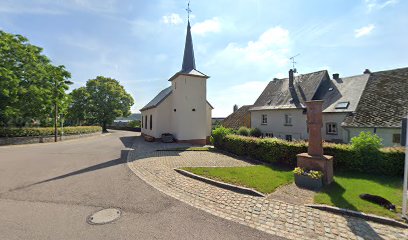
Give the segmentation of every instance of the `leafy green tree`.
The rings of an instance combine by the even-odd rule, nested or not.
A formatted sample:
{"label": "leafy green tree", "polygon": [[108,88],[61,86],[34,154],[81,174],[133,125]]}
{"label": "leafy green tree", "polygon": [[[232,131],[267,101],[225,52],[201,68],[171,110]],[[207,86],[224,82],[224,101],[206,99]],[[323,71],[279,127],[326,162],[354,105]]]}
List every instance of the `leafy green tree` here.
{"label": "leafy green tree", "polygon": [[80,126],[86,123],[86,121],[89,117],[88,110],[88,106],[89,94],[87,91],[86,87],[79,87],[81,88],[74,89],[69,95],[71,100],[67,113],[67,118],[68,122],[74,125],[78,125]]}
{"label": "leafy green tree", "polygon": [[352,138],[351,141],[352,147],[358,151],[363,152],[377,152],[379,148],[383,147],[382,146],[382,140],[379,136],[375,134],[370,132],[366,132],[362,131],[359,135]]}
{"label": "leafy green tree", "polygon": [[88,110],[92,118],[102,126],[103,131],[107,131],[106,129],[107,125],[112,123],[116,117],[129,116],[131,107],[134,103],[132,96],[125,91],[124,87],[120,85],[118,81],[114,79],[101,76],[99,76],[95,79],[88,80],[86,85],[86,89],[89,95],[88,102]]}
{"label": "leafy green tree", "polygon": [[[34,120],[47,119],[52,112],[55,111],[55,108],[65,96],[65,92],[68,88],[69,83],[66,79],[70,78],[70,73],[66,71],[64,66],[54,66],[46,56],[42,54],[42,48],[30,44],[27,38],[20,35],[15,35],[0,31],[0,125],[7,126],[11,123],[18,126],[24,126],[26,119]],[[18,121],[18,119],[23,119],[23,121]]]}

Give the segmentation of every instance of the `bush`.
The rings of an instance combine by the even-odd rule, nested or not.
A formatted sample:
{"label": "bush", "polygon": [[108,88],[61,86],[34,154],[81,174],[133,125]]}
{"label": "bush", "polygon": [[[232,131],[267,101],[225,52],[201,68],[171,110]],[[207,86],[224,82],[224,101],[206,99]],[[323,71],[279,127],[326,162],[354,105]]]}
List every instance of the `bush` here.
{"label": "bush", "polygon": [[222,147],[224,138],[229,134],[230,134],[233,132],[232,129],[226,128],[222,126],[219,126],[212,131],[212,135],[213,141],[214,146],[218,147]]}
{"label": "bush", "polygon": [[238,130],[238,134],[242,136],[249,136],[250,129],[249,129],[246,127],[240,127]]}
{"label": "bush", "polygon": [[138,120],[133,120],[129,122],[128,122],[127,126],[133,128],[139,128],[141,126],[141,122]]}
{"label": "bush", "polygon": [[[404,148],[381,148],[374,154],[363,154],[350,144],[323,143],[324,151],[325,154],[334,156],[334,170],[344,170],[357,172],[392,175],[402,175],[404,167]],[[270,163],[280,163],[292,167],[296,166],[297,159],[296,155],[300,153],[307,152],[307,142],[297,141],[290,142],[275,138],[268,138],[264,139],[234,135],[224,135],[223,139],[219,140],[223,144],[214,146],[240,156],[247,156],[262,161]]]}
{"label": "bush", "polygon": [[[0,137],[14,137],[35,136],[50,136],[54,134],[54,128],[50,127],[45,127],[47,128],[0,128]],[[102,128],[99,126],[78,126],[74,127],[63,127],[64,135],[86,134],[89,133],[101,132]],[[61,132],[61,128],[58,128],[58,133],[60,136]]]}
{"label": "bush", "polygon": [[256,137],[258,138],[261,137],[262,133],[260,129],[256,128],[251,128],[249,132],[249,136]]}
{"label": "bush", "polygon": [[362,132],[357,136],[352,138],[351,140],[351,144],[354,149],[358,151],[365,152],[375,152],[379,150],[382,146],[381,141],[382,143],[382,139],[375,134],[374,134],[370,132]]}

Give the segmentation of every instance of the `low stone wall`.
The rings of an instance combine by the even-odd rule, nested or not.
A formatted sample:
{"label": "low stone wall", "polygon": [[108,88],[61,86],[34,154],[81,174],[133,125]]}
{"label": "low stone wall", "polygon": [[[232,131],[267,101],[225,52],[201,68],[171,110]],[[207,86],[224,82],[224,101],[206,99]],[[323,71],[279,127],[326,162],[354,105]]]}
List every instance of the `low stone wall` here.
{"label": "low stone wall", "polygon": [[[26,144],[39,143],[54,142],[54,136],[30,136],[28,137],[0,137],[0,146],[3,145],[15,145]],[[100,131],[95,133],[81,134],[70,135],[58,136],[58,141],[62,141],[72,139],[101,135]]]}

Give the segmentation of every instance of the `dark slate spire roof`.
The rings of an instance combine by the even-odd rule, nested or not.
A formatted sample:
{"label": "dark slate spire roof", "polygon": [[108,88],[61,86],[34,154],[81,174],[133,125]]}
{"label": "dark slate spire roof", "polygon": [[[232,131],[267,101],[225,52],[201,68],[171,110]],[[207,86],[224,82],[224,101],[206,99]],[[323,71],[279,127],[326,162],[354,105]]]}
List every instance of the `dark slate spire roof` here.
{"label": "dark slate spire roof", "polygon": [[190,23],[188,20],[186,39],[185,44],[184,55],[183,59],[182,68],[181,72],[187,73],[191,71],[192,70],[196,69],[194,54],[193,44],[192,40]]}

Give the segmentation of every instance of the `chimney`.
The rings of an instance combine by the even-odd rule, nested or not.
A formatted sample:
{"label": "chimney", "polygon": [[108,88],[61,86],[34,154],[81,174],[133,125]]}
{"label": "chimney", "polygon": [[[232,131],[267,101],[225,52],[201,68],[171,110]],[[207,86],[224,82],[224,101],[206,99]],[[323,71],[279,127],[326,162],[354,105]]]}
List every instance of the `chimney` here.
{"label": "chimney", "polygon": [[362,73],[367,74],[371,74],[371,71],[368,69],[364,69],[366,70]]}
{"label": "chimney", "polygon": [[340,74],[337,73],[333,74],[333,78],[334,80],[338,80],[339,79],[339,75]]}
{"label": "chimney", "polygon": [[293,88],[294,86],[294,72],[291,68],[289,71],[289,88]]}

